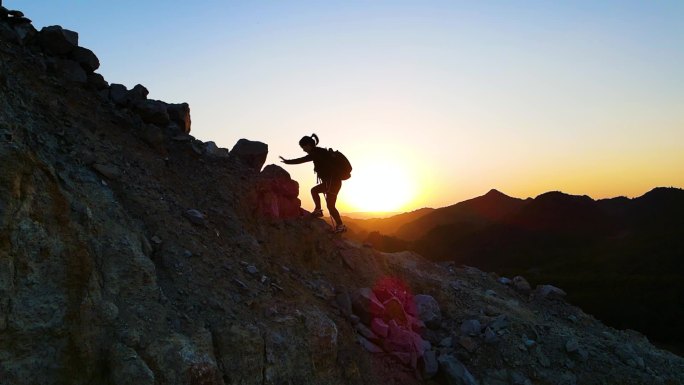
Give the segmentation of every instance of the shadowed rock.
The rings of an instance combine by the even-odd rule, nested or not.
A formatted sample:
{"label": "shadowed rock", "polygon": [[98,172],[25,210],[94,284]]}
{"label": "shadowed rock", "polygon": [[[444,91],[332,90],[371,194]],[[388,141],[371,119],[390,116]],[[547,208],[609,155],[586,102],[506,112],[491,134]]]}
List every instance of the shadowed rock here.
{"label": "shadowed rock", "polygon": [[230,152],[232,156],[255,171],[259,171],[265,162],[268,152],[268,145],[258,141],[252,141],[245,139],[240,139]]}
{"label": "shadowed rock", "polygon": [[56,55],[65,55],[73,51],[78,45],[78,33],[63,28],[60,26],[56,25],[42,28],[38,35],[38,44],[49,53]]}

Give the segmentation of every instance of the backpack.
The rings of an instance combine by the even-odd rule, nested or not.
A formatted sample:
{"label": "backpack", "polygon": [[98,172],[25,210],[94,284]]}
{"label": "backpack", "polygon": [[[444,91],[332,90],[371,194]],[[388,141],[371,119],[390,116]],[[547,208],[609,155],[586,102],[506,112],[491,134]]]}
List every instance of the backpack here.
{"label": "backpack", "polygon": [[352,167],[346,156],[338,150],[334,150],[331,148],[328,149],[328,153],[330,161],[330,172],[332,177],[338,179],[343,180],[348,180],[351,176]]}

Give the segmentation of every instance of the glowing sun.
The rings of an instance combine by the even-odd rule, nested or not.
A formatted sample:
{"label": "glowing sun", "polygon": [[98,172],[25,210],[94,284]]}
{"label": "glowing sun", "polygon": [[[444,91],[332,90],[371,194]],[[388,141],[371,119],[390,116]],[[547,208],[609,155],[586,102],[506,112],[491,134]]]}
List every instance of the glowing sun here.
{"label": "glowing sun", "polygon": [[414,198],[415,189],[413,180],[409,175],[409,170],[399,163],[392,162],[389,158],[380,160],[366,161],[361,164],[355,164],[352,173],[352,178],[344,182],[343,189],[340,196],[344,203],[353,210],[368,212],[382,212],[399,211]]}

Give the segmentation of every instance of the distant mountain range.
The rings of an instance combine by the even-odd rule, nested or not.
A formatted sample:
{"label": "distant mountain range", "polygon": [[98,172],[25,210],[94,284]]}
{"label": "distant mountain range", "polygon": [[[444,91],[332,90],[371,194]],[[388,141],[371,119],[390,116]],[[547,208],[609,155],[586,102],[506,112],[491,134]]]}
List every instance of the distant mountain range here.
{"label": "distant mountain range", "polygon": [[521,199],[508,196],[496,190],[490,190],[487,194],[443,208],[420,210],[383,219],[346,221],[355,238],[384,251],[413,250],[435,261],[453,261],[506,275],[521,274],[534,283],[551,283],[568,291],[570,300],[613,326],[637,329],[663,343],[684,347],[684,331],[675,327],[684,316],[684,189],[659,187],[637,198],[618,198],[595,200],[587,196],[575,196],[556,191],[544,193],[535,198]]}

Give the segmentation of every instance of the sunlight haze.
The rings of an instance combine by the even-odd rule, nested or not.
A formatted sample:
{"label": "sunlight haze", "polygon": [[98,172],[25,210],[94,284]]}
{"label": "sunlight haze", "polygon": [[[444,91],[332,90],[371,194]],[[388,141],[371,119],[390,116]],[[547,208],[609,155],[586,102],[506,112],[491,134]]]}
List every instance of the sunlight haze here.
{"label": "sunlight haze", "polygon": [[554,190],[600,198],[618,196],[638,196],[657,186],[684,186],[684,1],[465,2],[455,1],[236,2],[114,1],[4,0],[4,7],[22,10],[37,28],[55,24],[79,32],[79,44],[94,51],[102,63],[98,71],[111,83],[121,83],[130,88],[139,83],[150,89],[150,98],[191,104],[192,136],[230,149],[241,137],[269,144],[268,164],[279,164],[299,183],[303,208],[313,208],[309,191],[316,181],[312,164],[282,165],[277,156],[290,159],[305,156],[297,143],[303,135],[318,134],[321,146],[343,151],[354,167],[351,179],[344,182],[339,198],[340,211],[401,211],[449,205],[497,189],[509,195],[524,198]]}

